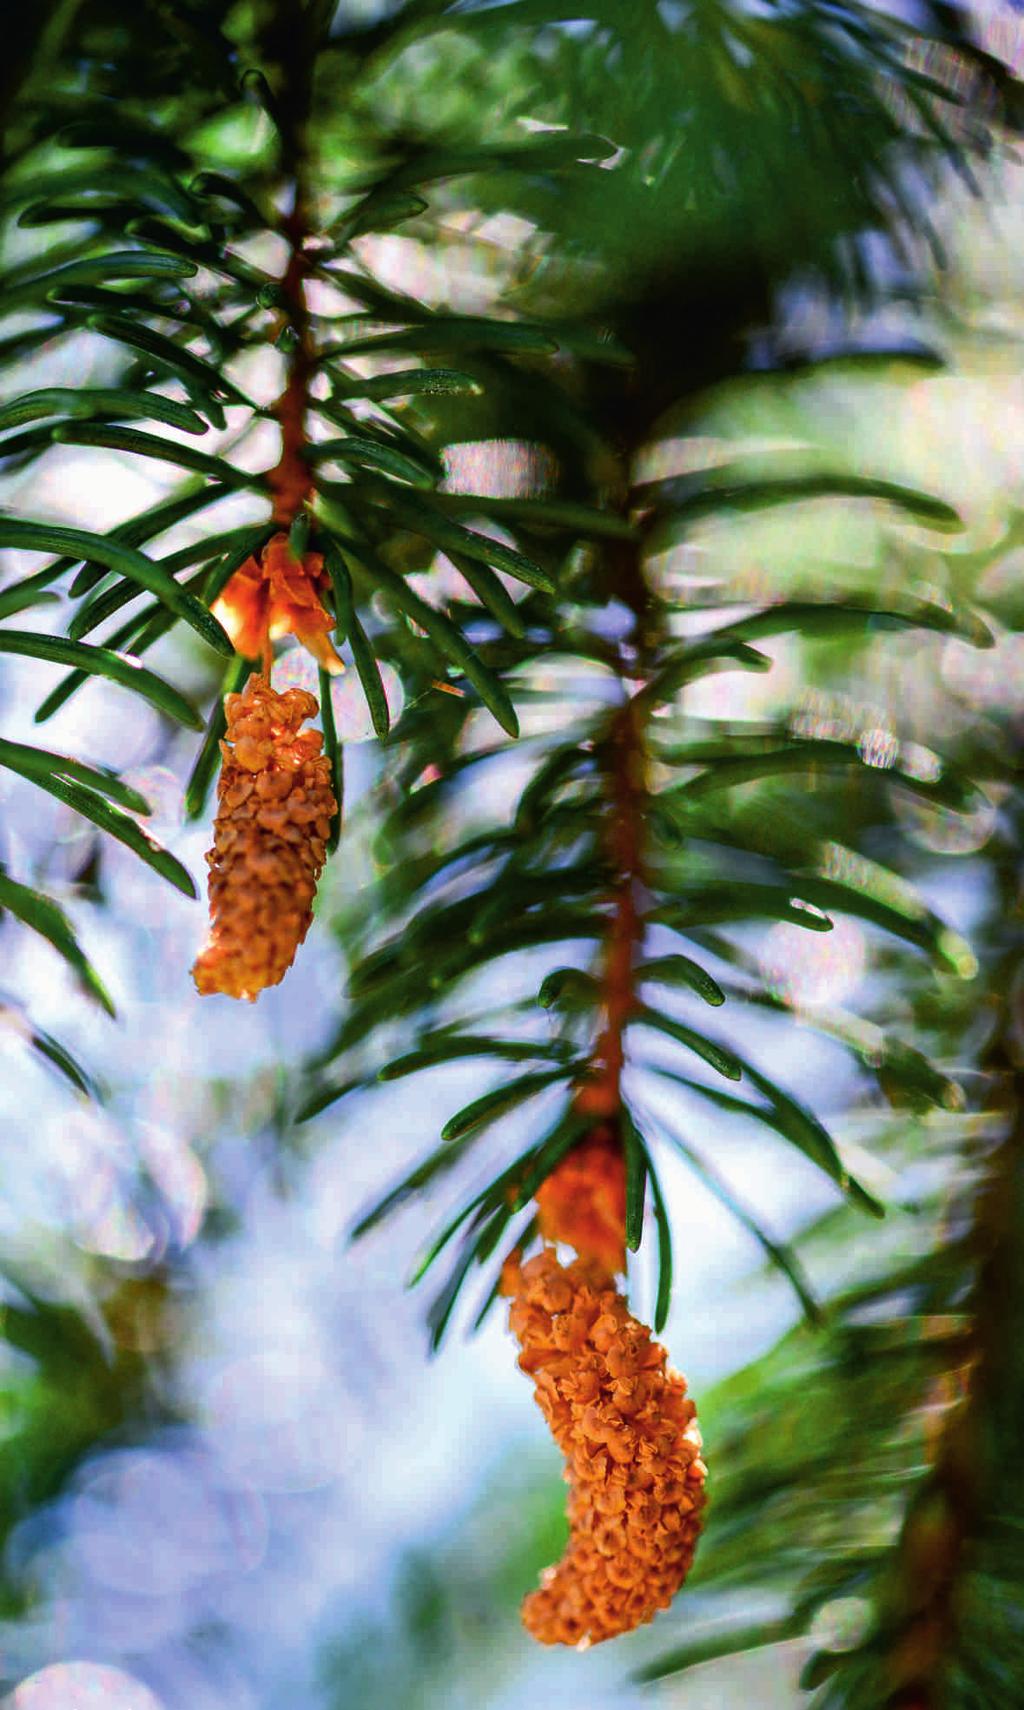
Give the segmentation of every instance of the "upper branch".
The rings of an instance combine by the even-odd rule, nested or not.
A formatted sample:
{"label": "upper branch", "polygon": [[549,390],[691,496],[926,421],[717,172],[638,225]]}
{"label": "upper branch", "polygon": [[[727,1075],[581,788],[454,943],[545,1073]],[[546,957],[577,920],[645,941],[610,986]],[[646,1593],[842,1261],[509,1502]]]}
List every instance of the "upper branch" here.
{"label": "upper branch", "polygon": [[266,45],[270,61],[277,64],[281,77],[278,106],[282,169],[291,204],[282,224],[288,245],[288,259],[281,280],[281,313],[278,332],[287,336],[286,386],[271,408],[281,430],[281,456],[267,477],[274,496],[274,521],[288,528],[304,505],[314,486],[306,456],[309,389],[315,365],[313,331],[305,292],[308,273],[307,243],[314,233],[309,137],[316,51],[305,8],[296,3],[282,8],[268,33]]}

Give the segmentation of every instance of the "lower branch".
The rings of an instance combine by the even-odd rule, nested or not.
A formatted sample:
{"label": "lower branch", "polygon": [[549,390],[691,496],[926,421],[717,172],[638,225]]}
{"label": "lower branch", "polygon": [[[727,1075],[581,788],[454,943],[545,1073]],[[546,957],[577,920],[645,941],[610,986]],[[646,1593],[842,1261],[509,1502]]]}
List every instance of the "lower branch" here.
{"label": "lower branch", "polygon": [[634,971],[643,936],[642,892],[644,883],[642,855],[646,768],[642,717],[632,699],[614,717],[608,740],[610,801],[606,848],[614,875],[613,912],[604,951],[602,978],[602,1009],[605,1022],[594,1049],[595,1076],[579,1091],[577,1108],[605,1119],[617,1119],[621,1104],[621,1080],[625,1061],[624,1036],[636,1004]]}
{"label": "lower branch", "polygon": [[621,594],[635,614],[633,659],[620,655],[620,674],[627,697],[612,717],[601,748],[606,794],[603,852],[611,875],[609,924],[603,948],[600,976],[600,1026],[590,1059],[590,1072],[575,1093],[575,1111],[594,1120],[585,1137],[558,1165],[537,1196],[540,1232],[546,1239],[565,1242],[615,1273],[625,1270],[625,1167],[621,1117],[626,1030],[637,1008],[636,968],[643,945],[645,884],[644,845],[647,786],[646,707],[630,689],[641,671],[640,656],[647,648],[647,589],[632,551],[619,567],[625,585]]}
{"label": "lower branch", "polygon": [[987,1529],[999,1511],[998,1480],[1004,1457],[1018,1454],[1022,1390],[1019,1350],[1024,1304],[1024,1076],[1000,1041],[988,1064],[1009,1096],[1007,1132],[990,1157],[977,1199],[970,1241],[976,1260],[976,1280],[969,1310],[973,1326],[966,1368],[966,1393],[941,1432],[932,1469],[908,1511],[898,1547],[895,1637],[889,1660],[890,1693],[885,1710],[939,1710],[947,1702],[945,1684],[948,1666],[956,1651],[962,1586]]}

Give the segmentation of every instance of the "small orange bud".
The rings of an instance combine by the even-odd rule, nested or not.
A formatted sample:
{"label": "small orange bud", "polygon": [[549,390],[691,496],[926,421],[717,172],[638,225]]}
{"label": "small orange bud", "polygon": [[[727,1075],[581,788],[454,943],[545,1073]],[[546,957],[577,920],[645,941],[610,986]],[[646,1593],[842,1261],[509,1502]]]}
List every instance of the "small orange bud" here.
{"label": "small orange bud", "polygon": [[625,1270],[625,1166],[621,1147],[612,1129],[602,1124],[570,1151],[541,1186],[536,1195],[540,1233],[549,1241],[568,1243],[582,1256],[598,1260],[611,1273]]}
{"label": "small orange bud", "polygon": [[258,558],[251,557],[235,572],[212,608],[239,653],[250,659],[263,656],[270,641],[292,633],[325,669],[336,674],[344,667],[329,638],[334,622],[322,602],[329,585],[321,553],[307,552],[300,561],[292,555],[287,534],[279,531],[265,544]]}

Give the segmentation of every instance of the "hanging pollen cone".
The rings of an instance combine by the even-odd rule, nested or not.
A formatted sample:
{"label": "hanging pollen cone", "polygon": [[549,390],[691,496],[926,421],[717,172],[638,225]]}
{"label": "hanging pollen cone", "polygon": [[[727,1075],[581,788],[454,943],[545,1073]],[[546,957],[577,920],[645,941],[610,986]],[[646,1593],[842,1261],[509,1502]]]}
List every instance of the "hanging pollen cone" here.
{"label": "hanging pollen cone", "polygon": [[280,983],[311,923],[313,898],[326,855],[326,842],[337,806],[320,733],[300,727],[318,711],[315,696],[296,688],[278,694],[261,675],[252,675],[241,693],[228,695],[213,849],[208,852],[211,934],[192,971],[200,994],[220,993],[253,1001],[262,989]]}
{"label": "hanging pollen cone", "polygon": [[567,1462],[569,1541],[563,1561],[543,1574],[540,1588],[525,1598],[521,1616],[528,1631],[542,1643],[584,1646],[628,1632],[668,1606],[689,1572],[701,1526],[706,1472],[693,1402],[687,1398],[684,1379],[666,1369],[666,1351],[652,1340],[650,1331],[633,1317],[609,1274],[595,1260],[579,1259],[564,1269],[553,1252],[547,1249],[521,1266],[513,1259],[505,1265],[501,1290],[512,1297],[509,1325],[522,1345],[519,1366],[535,1380],[535,1397]]}
{"label": "hanging pollen cone", "polygon": [[563,1560],[543,1574],[540,1588],[525,1599],[521,1614],[527,1630],[542,1643],[585,1646],[628,1632],[668,1605],[688,1575],[701,1526],[706,1473],[694,1403],[687,1398],[685,1380],[668,1369],[666,1352],[632,1314],[615,1285],[614,1272],[625,1270],[625,1173],[621,1147],[611,1124],[602,1124],[568,1154],[537,1193],[539,1227],[544,1238],[574,1246],[582,1256],[564,1268],[550,1247],[522,1265],[514,1254],[504,1266],[500,1289],[511,1298],[509,1326],[523,1347],[518,1364],[534,1381],[536,1399],[566,1460],[570,1538]]}

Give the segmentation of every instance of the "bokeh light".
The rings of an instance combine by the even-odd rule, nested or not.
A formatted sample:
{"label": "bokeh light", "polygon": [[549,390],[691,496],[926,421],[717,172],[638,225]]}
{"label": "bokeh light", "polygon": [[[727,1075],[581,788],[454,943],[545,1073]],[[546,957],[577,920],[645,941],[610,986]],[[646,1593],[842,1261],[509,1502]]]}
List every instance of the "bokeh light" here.
{"label": "bokeh light", "polygon": [[[371,741],[375,734],[365,694],[354,666],[349,665],[344,674],[333,678],[331,684],[331,704],[339,740],[344,743],[361,743]],[[400,718],[405,702],[404,689],[398,671],[385,661],[379,664],[380,678],[392,725]]]}
{"label": "bokeh light", "polygon": [[514,498],[541,494],[553,486],[557,477],[557,461],[545,447],[530,442],[506,439],[455,443],[443,448],[444,488],[447,492]]}
{"label": "bokeh light", "polygon": [[769,930],[759,955],[760,971],[768,989],[788,1004],[800,1010],[842,1004],[854,993],[864,977],[867,966],[867,948],[864,934],[858,925],[848,917],[834,917],[832,932],[809,932],[791,923],[779,922]]}
{"label": "bokeh light", "polygon": [[86,1661],[71,1661],[53,1664],[40,1670],[22,1682],[3,1702],[7,1710],[166,1710],[163,1702],[142,1682],[117,1667]]}

